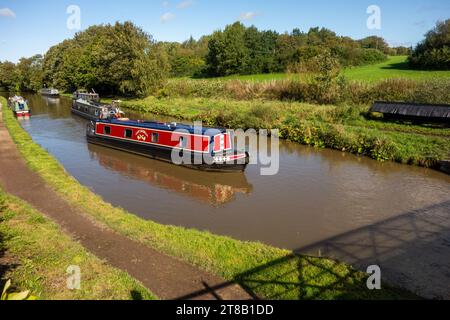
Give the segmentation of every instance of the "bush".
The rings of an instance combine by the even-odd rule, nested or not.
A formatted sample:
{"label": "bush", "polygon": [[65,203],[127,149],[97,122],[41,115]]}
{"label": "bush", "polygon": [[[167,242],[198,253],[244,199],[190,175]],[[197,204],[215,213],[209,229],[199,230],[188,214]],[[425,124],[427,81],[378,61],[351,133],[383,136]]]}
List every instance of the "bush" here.
{"label": "bush", "polygon": [[409,63],[412,67],[424,69],[429,69],[450,70],[450,19],[443,22],[438,22],[435,28],[427,33],[425,40],[417,45],[415,49],[408,58]]}

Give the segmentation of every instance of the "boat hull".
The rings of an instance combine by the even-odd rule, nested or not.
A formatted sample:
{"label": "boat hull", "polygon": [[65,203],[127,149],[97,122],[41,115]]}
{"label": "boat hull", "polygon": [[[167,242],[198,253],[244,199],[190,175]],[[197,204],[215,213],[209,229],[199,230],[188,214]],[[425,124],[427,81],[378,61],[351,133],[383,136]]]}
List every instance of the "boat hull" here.
{"label": "boat hull", "polygon": [[[118,140],[111,138],[107,138],[100,136],[94,134],[94,135],[87,133],[87,141],[90,143],[110,148],[143,156],[149,158],[167,162],[174,164],[172,160],[172,151],[173,149],[165,147],[144,145],[135,142]],[[198,170],[214,172],[244,172],[248,164],[248,156],[247,154],[244,163],[237,162],[219,163],[210,164],[206,163],[196,164],[179,164],[182,166]],[[194,163],[193,158],[191,163]]]}
{"label": "boat hull", "polygon": [[99,119],[99,117],[91,114],[89,113],[84,112],[80,110],[75,109],[77,108],[72,107],[71,110],[72,113],[76,115],[92,121]]}
{"label": "boat hull", "polygon": [[27,111],[14,111],[14,114],[16,118],[29,118],[31,114],[30,115],[30,111],[26,110]]}
{"label": "boat hull", "polygon": [[58,94],[45,93],[41,93],[42,96],[44,96],[52,98],[59,98],[60,96],[59,92]]}

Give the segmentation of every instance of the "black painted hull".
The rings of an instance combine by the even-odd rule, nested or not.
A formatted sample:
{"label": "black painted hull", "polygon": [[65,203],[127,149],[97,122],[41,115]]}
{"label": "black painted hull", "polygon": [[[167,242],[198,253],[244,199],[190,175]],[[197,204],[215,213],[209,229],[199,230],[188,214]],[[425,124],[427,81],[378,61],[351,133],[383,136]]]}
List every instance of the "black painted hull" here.
{"label": "black painted hull", "polygon": [[53,98],[59,98],[60,96],[60,94],[51,94],[41,93],[41,95],[46,97]]}
{"label": "black painted hull", "polygon": [[98,120],[99,117],[82,111],[76,109],[72,107],[71,110],[72,113],[76,115],[92,121]]}
{"label": "black painted hull", "polygon": [[[137,154],[149,158],[172,163],[172,148],[145,145],[138,143],[118,140],[111,138],[107,138],[95,135],[88,134],[87,135],[87,141],[90,143],[111,148],[122,151]],[[208,164],[209,163],[195,164],[182,164],[179,166],[182,166],[198,170],[214,172],[244,172],[248,164],[248,155],[244,163],[237,162]],[[193,158],[191,163],[194,163]]]}

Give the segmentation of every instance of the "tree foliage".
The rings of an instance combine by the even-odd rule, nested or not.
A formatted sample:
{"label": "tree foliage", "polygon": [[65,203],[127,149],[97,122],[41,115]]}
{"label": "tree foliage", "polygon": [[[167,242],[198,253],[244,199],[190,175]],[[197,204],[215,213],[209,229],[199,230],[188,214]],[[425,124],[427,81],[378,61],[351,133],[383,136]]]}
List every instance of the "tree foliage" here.
{"label": "tree foliage", "polygon": [[409,57],[409,64],[415,68],[429,69],[450,70],[450,19],[445,20],[447,21],[438,22],[435,28],[431,30],[427,33],[424,41],[418,44]]}
{"label": "tree foliage", "polygon": [[82,32],[76,34],[73,39],[65,41],[49,50],[45,56],[44,63],[44,84],[64,89],[70,91],[80,88],[94,88],[98,91],[104,93],[146,96],[163,85],[168,76],[169,64],[167,53],[160,45],[154,42],[150,35],[130,22],[112,24],[110,25],[93,26]]}
{"label": "tree foliage", "polygon": [[406,54],[407,48],[390,48],[384,39],[374,36],[359,40],[341,36],[328,29],[315,27],[306,32],[297,29],[282,34],[269,30],[258,30],[255,26],[247,27],[238,21],[198,40],[191,38],[181,43],[175,42],[155,42],[150,35],[130,22],[93,26],[50,48],[43,57],[38,55],[30,58],[23,58],[15,65],[9,62],[0,63],[0,86],[7,87],[18,90],[31,90],[36,91],[41,87],[53,87],[69,92],[79,88],[94,89],[101,94],[116,94],[140,96],[148,95],[158,90],[165,84],[168,77],[197,77],[280,72],[321,72],[320,68],[329,61],[337,61],[339,68],[377,63],[386,60],[386,54]]}
{"label": "tree foliage", "polygon": [[[247,74],[294,71],[302,69],[309,64],[309,60],[318,55],[325,55],[330,54],[338,60],[342,66],[353,66],[380,62],[386,60],[386,55],[380,50],[373,47],[372,39],[357,41],[347,37],[339,37],[331,30],[324,28],[311,28],[306,34],[295,28],[291,33],[279,34],[273,31],[261,31],[253,26],[246,28],[240,21],[228,26],[222,31],[217,31],[210,37],[206,59],[207,71],[208,76],[224,76],[234,74]],[[386,42],[380,38],[380,45],[383,50],[388,48]]]}

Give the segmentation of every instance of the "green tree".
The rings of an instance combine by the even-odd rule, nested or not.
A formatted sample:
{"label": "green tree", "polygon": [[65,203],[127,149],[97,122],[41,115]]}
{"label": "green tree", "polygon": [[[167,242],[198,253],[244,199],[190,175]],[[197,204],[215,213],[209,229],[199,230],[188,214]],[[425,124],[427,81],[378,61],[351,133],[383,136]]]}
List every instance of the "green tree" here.
{"label": "green tree", "polygon": [[418,44],[409,57],[409,64],[415,68],[431,69],[450,70],[450,18],[445,21],[437,23],[434,29],[430,30],[425,36],[425,40]]}
{"label": "green tree", "polygon": [[18,82],[16,70],[16,67],[14,63],[8,61],[4,61],[6,62],[0,63],[0,86],[5,88],[6,89],[15,89]]}
{"label": "green tree", "polygon": [[237,22],[232,25],[227,26],[224,31],[218,31],[213,34],[208,45],[209,50],[206,59],[210,75],[219,76],[223,76],[235,74],[238,74],[245,71],[249,57],[249,53],[245,43],[245,27],[239,22]]}
{"label": "green tree", "polygon": [[390,49],[388,44],[383,38],[376,36],[370,36],[363,39],[359,40],[359,44],[360,43],[362,48],[367,49],[375,49],[380,51],[386,54],[389,54],[389,49]]}
{"label": "green tree", "polygon": [[51,49],[46,53],[43,64],[44,71],[43,80],[47,86],[53,86],[67,91],[71,91],[80,88],[94,89],[100,93],[134,95],[145,95],[161,87],[165,82],[168,76],[169,65],[167,54],[162,46],[156,43],[151,36],[130,22],[93,26],[82,32],[77,33],[73,39],[67,40]]}

